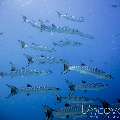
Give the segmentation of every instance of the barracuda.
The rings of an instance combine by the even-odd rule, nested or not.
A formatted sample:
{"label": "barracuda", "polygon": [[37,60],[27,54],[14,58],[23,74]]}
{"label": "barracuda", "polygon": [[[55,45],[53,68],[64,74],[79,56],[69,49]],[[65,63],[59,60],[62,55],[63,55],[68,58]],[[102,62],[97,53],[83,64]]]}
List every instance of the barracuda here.
{"label": "barracuda", "polygon": [[98,83],[91,83],[84,81],[83,81],[79,84],[75,84],[67,80],[66,81],[66,82],[68,85],[70,91],[70,95],[71,95],[76,91],[86,91],[84,92],[89,91],[97,91],[102,90],[106,88],[108,88],[108,84]]}
{"label": "barracuda", "polygon": [[[90,105],[86,104],[88,105],[79,104],[79,105],[70,106],[58,109],[53,109],[48,106],[49,105],[44,105],[43,108],[43,110],[46,116],[46,120],[53,120],[53,118],[62,119],[79,119],[77,118],[81,119],[79,118],[84,119],[82,118],[88,119],[86,118],[91,117],[89,116],[90,112],[94,112],[97,108],[99,106],[94,105]],[[95,107],[96,107],[96,109],[91,109]]]}
{"label": "barracuda", "polygon": [[62,14],[61,12],[57,11],[56,12],[59,18],[61,18],[61,17],[74,22],[80,22],[78,23],[85,22],[87,20],[83,17],[78,17],[77,19],[77,17],[66,14]]}
{"label": "barracuda", "polygon": [[28,83],[26,87],[18,88],[16,86],[5,84],[11,89],[11,93],[8,95],[7,99],[8,98],[17,94],[24,94],[28,95],[37,93],[41,94],[39,93],[47,93],[45,94],[50,93],[55,93],[56,94],[61,91],[61,89],[56,87],[41,86],[33,86],[29,84]]}
{"label": "barracuda", "polygon": [[109,74],[97,68],[95,68],[88,66],[84,64],[82,64],[78,66],[74,66],[66,64],[64,64],[64,73],[66,73],[70,71],[75,71],[80,73],[81,74],[89,75],[94,76],[100,79],[111,80],[112,78],[113,77]]}
{"label": "barracuda", "polygon": [[29,48],[33,50],[44,51],[51,52],[55,52],[55,49],[53,48],[49,48],[46,46],[44,46],[40,44],[33,43],[29,44],[24,41],[20,40],[18,40],[19,44],[20,42],[21,48],[26,49],[24,48]]}
{"label": "barracuda", "polygon": [[23,55],[26,57],[28,64],[28,65],[31,64],[35,63],[38,64],[62,64],[67,63],[67,61],[63,59],[60,59],[53,57],[41,55],[39,56],[34,56],[34,57],[30,55],[26,54]]}
{"label": "barracuda", "polygon": [[69,104],[82,104],[80,103],[85,104],[90,104],[95,103],[99,100],[91,98],[83,96],[65,96],[65,97],[58,95],[56,95],[56,99],[58,103],[62,103],[61,102]]}
{"label": "barracuda", "polygon": [[10,72],[0,72],[0,76],[1,78],[9,76],[12,77],[16,77],[21,76],[19,77],[32,76],[44,76],[52,74],[52,71],[50,70],[44,70],[34,69],[30,69],[26,67],[25,69],[25,67],[21,68],[16,68],[16,67],[13,63],[9,63],[11,64],[11,67]]}
{"label": "barracuda", "polygon": [[77,29],[71,28],[67,26],[62,26],[64,27],[57,26],[54,24],[47,25],[44,23],[41,24],[40,22],[38,23],[34,21],[28,19],[26,16],[22,16],[24,22],[29,24],[33,27],[37,28],[38,29],[42,32],[44,31],[54,33],[54,32],[61,33],[69,34],[74,35],[78,35],[84,38],[93,39],[95,38],[91,35],[87,34],[86,34],[82,32],[81,32]]}
{"label": "barracuda", "polygon": [[66,41],[62,40],[61,40],[59,41],[53,42],[53,45],[56,46],[62,47],[67,46],[69,46],[78,47],[82,45],[83,44],[77,41],[65,40]]}

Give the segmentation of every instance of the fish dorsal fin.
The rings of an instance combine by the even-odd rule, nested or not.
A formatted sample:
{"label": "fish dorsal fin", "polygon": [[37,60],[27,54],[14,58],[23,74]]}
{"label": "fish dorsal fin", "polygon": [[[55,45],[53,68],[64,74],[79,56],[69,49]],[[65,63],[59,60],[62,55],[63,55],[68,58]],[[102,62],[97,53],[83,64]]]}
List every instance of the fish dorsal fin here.
{"label": "fish dorsal fin", "polygon": [[82,63],[81,66],[86,66],[86,64]]}
{"label": "fish dorsal fin", "polygon": [[32,85],[28,84],[27,83],[27,87],[32,87]]}
{"label": "fish dorsal fin", "polygon": [[82,83],[86,83],[86,81],[82,80]]}
{"label": "fish dorsal fin", "polygon": [[16,71],[16,67],[15,64],[14,64],[11,62],[8,63],[11,65],[10,71]]}

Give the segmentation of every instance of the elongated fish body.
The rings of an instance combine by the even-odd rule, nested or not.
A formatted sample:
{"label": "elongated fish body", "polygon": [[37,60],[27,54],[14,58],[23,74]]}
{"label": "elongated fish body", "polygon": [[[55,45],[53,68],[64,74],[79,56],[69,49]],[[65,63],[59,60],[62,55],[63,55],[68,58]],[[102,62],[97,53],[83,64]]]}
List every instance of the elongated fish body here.
{"label": "elongated fish body", "polygon": [[46,70],[45,72],[45,70],[31,69],[17,69],[16,71],[12,71],[9,73],[7,74],[13,77],[18,76],[32,76],[30,75],[35,76],[45,76],[50,74],[53,72],[50,70]]}
{"label": "elongated fish body", "polygon": [[34,49],[35,50],[46,51],[51,52],[55,52],[55,49],[53,48],[49,48],[46,46],[41,45],[33,43],[32,43],[30,48]]}
{"label": "elongated fish body", "polygon": [[58,11],[55,12],[58,14],[59,18],[61,17],[74,22],[81,22],[79,23],[84,22],[85,22],[86,19],[83,17],[78,17],[77,19],[77,17],[66,14],[63,14]]}
{"label": "elongated fish body", "polygon": [[29,44],[21,40],[18,40],[21,46],[21,48],[25,48],[23,49],[28,48],[34,50],[40,51],[53,52],[56,50],[53,48],[49,48],[46,46],[41,45],[39,44],[33,43]]}
{"label": "elongated fish body", "polygon": [[75,71],[80,73],[81,74],[89,75],[94,76],[101,79],[111,80],[112,78],[113,77],[109,74],[97,68],[90,67],[84,64],[82,64],[79,66],[71,66],[73,65],[70,66],[66,64],[64,64],[64,73],[67,73],[69,71]]}
{"label": "elongated fish body", "polygon": [[76,85],[75,89],[78,90],[83,90],[84,91],[89,90],[87,91],[92,90],[96,90],[96,91],[105,89],[106,87],[107,89],[107,85],[106,85],[102,83],[82,83],[78,85]]}
{"label": "elongated fish body", "polygon": [[59,109],[54,112],[53,111],[53,116],[56,118],[60,118],[64,119],[71,118],[78,118],[85,117],[87,116],[83,114],[82,111],[82,106],[71,106],[73,107],[69,106],[71,107],[64,107],[63,109]]}
{"label": "elongated fish body", "polygon": [[24,22],[29,24],[34,27],[40,30],[41,32],[44,31],[52,33],[52,32],[63,33],[67,34],[78,35],[84,38],[93,39],[95,38],[91,35],[87,34],[86,34],[82,32],[81,32],[77,29],[71,28],[67,26],[62,26],[62,27],[54,25],[56,24],[47,25],[44,23],[40,24],[34,21],[30,20],[25,16],[23,16],[23,20]]}
{"label": "elongated fish body", "polygon": [[23,68],[21,69],[16,69],[15,71],[5,72],[0,72],[0,78],[9,77],[9,76],[13,78],[14,77],[20,77],[33,76],[46,76],[52,74],[52,71],[50,70],[43,70],[33,69],[29,69]]}
{"label": "elongated fish body", "polygon": [[34,56],[34,57],[27,54],[24,54],[27,60],[28,64],[36,63],[37,64],[62,64],[67,63],[67,61],[63,59],[60,59],[53,57],[41,55],[42,56]]}
{"label": "elongated fish body", "polygon": [[67,41],[61,40],[60,41],[56,42],[58,41],[52,43],[54,44],[52,45],[61,47],[68,46],[73,46],[78,47],[82,45],[82,43],[76,41],[72,41],[68,40]]}
{"label": "elongated fish body", "polygon": [[7,85],[11,90],[11,94],[10,92],[9,97],[13,96],[17,94],[25,94],[28,95],[33,94],[37,93],[35,94],[46,93],[46,94],[49,93],[55,93],[56,94],[60,92],[62,90],[59,88],[55,87],[41,86],[32,86],[29,84],[28,83],[26,87],[24,87],[18,88],[14,86],[10,85],[7,84]]}
{"label": "elongated fish body", "polygon": [[85,118],[87,119],[89,116],[90,118],[89,114],[90,116],[90,112],[94,112],[95,110],[91,108],[97,107],[96,108],[97,110],[98,106],[94,105],[91,105],[93,106],[86,104],[88,105],[84,104],[86,105],[80,104],[78,105],[69,106],[57,109],[53,109],[46,105],[44,105],[44,110],[43,108],[45,115],[46,113],[46,120],[53,120],[53,118],[60,119],[66,119],[64,120],[69,119],[76,119],[80,118],[78,119],[83,118],[81,119]]}
{"label": "elongated fish body", "polygon": [[108,84],[100,83],[91,83],[84,81],[80,82],[82,83],[76,84],[69,82],[71,81],[66,80],[66,82],[68,85],[70,92],[81,91],[86,91],[84,92],[89,91],[97,91],[102,90],[106,88],[108,88]]}
{"label": "elongated fish body", "polygon": [[96,99],[91,98],[83,96],[67,96],[63,97],[63,96],[56,95],[57,102],[61,103],[60,102],[71,104],[91,104],[96,102]]}

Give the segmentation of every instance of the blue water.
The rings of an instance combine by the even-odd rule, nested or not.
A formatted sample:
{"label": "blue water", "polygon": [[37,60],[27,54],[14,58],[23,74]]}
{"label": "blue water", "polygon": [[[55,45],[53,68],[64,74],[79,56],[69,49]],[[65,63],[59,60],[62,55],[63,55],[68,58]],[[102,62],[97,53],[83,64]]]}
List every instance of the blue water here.
{"label": "blue water", "polygon": [[[94,97],[99,97],[106,100],[110,103],[115,103],[117,98],[120,98],[120,81],[119,77],[120,73],[120,34],[120,27],[119,23],[120,19],[120,7],[112,7],[112,4],[120,5],[120,0],[0,0],[0,32],[3,32],[3,35],[0,35],[0,71],[10,71],[10,66],[9,62],[13,62],[17,67],[22,67],[26,66],[26,60],[22,53],[28,53],[34,55],[39,55],[43,54],[59,58],[63,58],[67,60],[70,64],[75,65],[80,65],[82,62],[91,66],[95,66],[108,72],[111,73],[114,79],[108,80],[97,79],[93,76],[83,75],[75,72],[71,72],[66,75],[60,75],[63,70],[63,65],[57,64],[50,65],[48,64],[31,66],[34,68],[36,67],[42,70],[50,68],[53,72],[53,74],[46,76],[41,77],[37,76],[19,77],[6,77],[0,80],[0,120],[44,120],[45,118],[44,112],[42,110],[42,105],[46,104],[52,106],[50,107],[55,107],[55,96],[46,94],[32,94],[28,96],[24,94],[19,94],[8,99],[4,98],[10,93],[10,89],[5,85],[8,84],[14,85],[20,87],[26,86],[26,84],[37,85],[44,85],[60,87],[63,91],[62,92],[63,95],[67,95],[68,90],[66,84],[64,80],[66,78],[79,84],[83,80],[91,82],[103,82],[109,84],[109,88],[102,91],[84,92],[79,92],[78,95],[84,95]],[[76,35],[70,35],[57,33],[41,32],[37,29],[23,22],[21,15],[24,15],[32,19],[37,21],[38,19],[49,20],[50,22],[60,26],[69,26],[73,28],[76,28],[85,33],[93,35],[95,39],[86,39]],[[35,51],[29,50],[30,49],[25,50],[21,49],[18,40],[28,41],[26,42],[42,43],[47,46],[52,47],[52,41],[63,40],[65,38],[72,40],[80,41],[83,45],[79,47],[56,47],[56,52],[51,53]],[[59,19],[56,13],[57,10],[67,13],[67,11],[70,15],[79,16],[77,17],[84,16],[87,20],[82,23],[73,22],[63,18]]]}

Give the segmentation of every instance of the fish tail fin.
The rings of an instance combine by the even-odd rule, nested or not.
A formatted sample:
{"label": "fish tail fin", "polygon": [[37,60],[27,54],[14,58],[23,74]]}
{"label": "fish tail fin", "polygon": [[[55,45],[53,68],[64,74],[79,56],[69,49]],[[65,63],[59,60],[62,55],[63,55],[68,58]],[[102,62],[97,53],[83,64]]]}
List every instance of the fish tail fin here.
{"label": "fish tail fin", "polygon": [[10,71],[16,71],[16,69],[17,69],[15,64],[14,63],[10,61],[9,63],[10,65]]}
{"label": "fish tail fin", "polygon": [[24,54],[25,58],[26,57],[28,65],[29,65],[33,63],[34,63],[33,58],[33,57],[27,54]]}
{"label": "fish tail fin", "polygon": [[58,103],[59,102],[60,104],[61,100],[61,96],[60,95],[56,95],[56,99]]}
{"label": "fish tail fin", "polygon": [[70,89],[68,96],[70,97],[74,95],[75,91],[71,91]]}
{"label": "fish tail fin", "polygon": [[46,116],[46,120],[52,120],[53,118],[53,112],[54,110],[47,105],[43,105],[43,110]]}
{"label": "fish tail fin", "polygon": [[111,111],[110,110],[110,108],[109,110],[110,106],[109,102],[105,100],[99,99],[99,100],[103,107],[106,113]]}
{"label": "fish tail fin", "polygon": [[1,80],[4,76],[4,72],[0,72],[0,78]]}
{"label": "fish tail fin", "polygon": [[69,92],[69,96],[73,96],[73,95],[75,91],[75,87],[76,87],[74,83],[68,80],[65,80],[65,81],[68,85],[70,91]]}
{"label": "fish tail fin", "polygon": [[26,16],[22,15],[23,21],[26,22],[27,18]]}
{"label": "fish tail fin", "polygon": [[58,11],[56,11],[57,14],[59,18],[60,18],[62,14]]}
{"label": "fish tail fin", "polygon": [[18,88],[12,85],[6,84],[7,87],[11,89],[11,93],[9,94],[7,98],[8,98],[17,94],[18,92]]}
{"label": "fish tail fin", "polygon": [[64,64],[64,73],[63,71],[64,74],[68,72],[69,70],[69,65],[68,64]]}
{"label": "fish tail fin", "polygon": [[28,46],[25,41],[19,40],[18,39],[19,44],[20,42],[21,48],[27,48]]}

